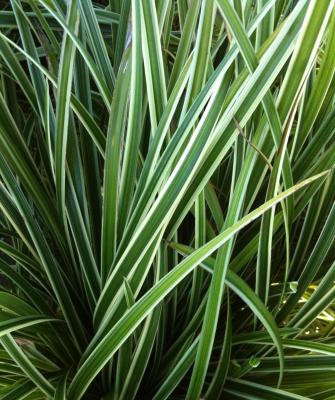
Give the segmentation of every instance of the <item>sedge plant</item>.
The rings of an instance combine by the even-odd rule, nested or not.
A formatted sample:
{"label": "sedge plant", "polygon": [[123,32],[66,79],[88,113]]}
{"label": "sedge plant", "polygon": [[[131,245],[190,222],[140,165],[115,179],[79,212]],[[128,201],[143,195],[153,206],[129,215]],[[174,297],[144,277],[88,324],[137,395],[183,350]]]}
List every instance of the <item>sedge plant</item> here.
{"label": "sedge plant", "polygon": [[9,0],[0,2],[0,396],[1,400],[125,400],[164,399],[335,400],[335,204],[335,0],[68,0]]}

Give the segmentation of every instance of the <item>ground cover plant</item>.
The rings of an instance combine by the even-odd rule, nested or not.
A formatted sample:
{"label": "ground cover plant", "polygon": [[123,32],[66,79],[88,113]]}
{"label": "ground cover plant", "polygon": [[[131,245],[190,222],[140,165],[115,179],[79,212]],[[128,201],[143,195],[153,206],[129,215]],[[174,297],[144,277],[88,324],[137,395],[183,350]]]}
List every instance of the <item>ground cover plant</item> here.
{"label": "ground cover plant", "polygon": [[11,0],[0,2],[0,398],[4,400],[27,400],[236,399],[263,400],[335,399],[335,247],[335,135],[335,0],[70,0]]}

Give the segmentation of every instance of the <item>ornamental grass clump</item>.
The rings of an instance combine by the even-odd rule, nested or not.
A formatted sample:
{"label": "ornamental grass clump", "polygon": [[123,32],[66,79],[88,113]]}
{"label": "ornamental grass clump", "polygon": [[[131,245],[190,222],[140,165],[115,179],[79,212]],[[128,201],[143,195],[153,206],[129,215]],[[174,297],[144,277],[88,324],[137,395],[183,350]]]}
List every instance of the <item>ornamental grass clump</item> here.
{"label": "ornamental grass clump", "polygon": [[163,400],[168,399],[335,400],[335,173],[335,0],[112,0],[1,0],[0,4],[0,400]]}

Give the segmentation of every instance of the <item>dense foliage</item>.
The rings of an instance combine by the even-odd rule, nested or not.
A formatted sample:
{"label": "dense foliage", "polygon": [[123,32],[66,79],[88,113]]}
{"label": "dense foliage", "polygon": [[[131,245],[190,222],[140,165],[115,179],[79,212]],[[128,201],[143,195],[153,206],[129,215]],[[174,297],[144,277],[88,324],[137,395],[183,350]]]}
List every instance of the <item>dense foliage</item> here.
{"label": "dense foliage", "polygon": [[50,0],[13,0],[0,2],[0,398],[4,400],[38,400],[225,399],[274,400],[335,400],[335,173],[335,0]]}

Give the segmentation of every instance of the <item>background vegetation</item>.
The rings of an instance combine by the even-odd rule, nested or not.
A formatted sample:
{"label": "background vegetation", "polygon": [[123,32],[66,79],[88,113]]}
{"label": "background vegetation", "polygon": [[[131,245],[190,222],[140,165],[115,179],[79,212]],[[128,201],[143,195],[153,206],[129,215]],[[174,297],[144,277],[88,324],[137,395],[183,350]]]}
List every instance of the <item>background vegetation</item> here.
{"label": "background vegetation", "polygon": [[124,0],[102,1],[80,0],[2,0],[0,14],[0,285],[0,396],[1,400],[166,399],[335,400],[335,247],[335,139],[335,0]]}

